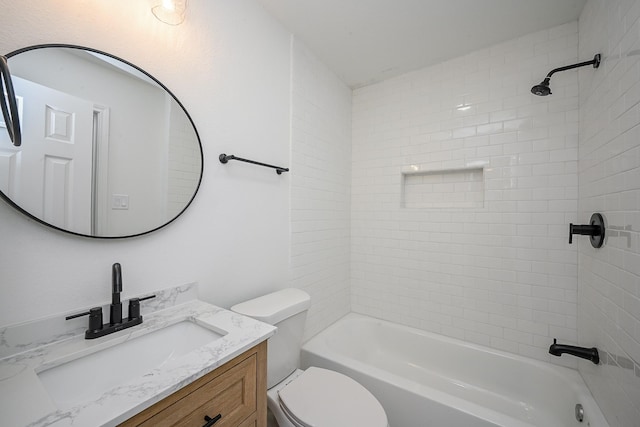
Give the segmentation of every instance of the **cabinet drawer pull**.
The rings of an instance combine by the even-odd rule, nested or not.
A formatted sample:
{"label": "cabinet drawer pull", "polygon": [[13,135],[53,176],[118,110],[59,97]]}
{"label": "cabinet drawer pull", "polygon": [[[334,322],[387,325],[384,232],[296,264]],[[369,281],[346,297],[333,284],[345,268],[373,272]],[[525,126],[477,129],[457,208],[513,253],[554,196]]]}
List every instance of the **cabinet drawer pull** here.
{"label": "cabinet drawer pull", "polygon": [[212,426],[223,417],[221,416],[223,415],[219,414],[212,418],[206,415],[205,414],[204,420],[208,422],[202,427],[210,427]]}

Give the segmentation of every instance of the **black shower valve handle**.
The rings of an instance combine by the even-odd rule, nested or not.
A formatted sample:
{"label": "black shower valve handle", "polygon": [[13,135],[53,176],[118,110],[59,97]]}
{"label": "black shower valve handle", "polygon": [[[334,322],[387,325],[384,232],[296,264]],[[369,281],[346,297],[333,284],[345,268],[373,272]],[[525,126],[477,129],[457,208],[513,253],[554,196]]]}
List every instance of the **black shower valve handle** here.
{"label": "black shower valve handle", "polygon": [[592,236],[596,236],[600,234],[601,230],[600,226],[594,225],[575,225],[571,223],[570,224],[569,243],[572,244],[572,238],[573,234],[585,235]]}
{"label": "black shower valve handle", "polygon": [[584,225],[575,225],[572,223],[569,224],[569,244],[572,244],[572,238],[574,234],[590,236],[591,245],[595,248],[599,248],[603,245],[605,233],[604,220],[601,214],[595,212],[591,217],[590,224]]}

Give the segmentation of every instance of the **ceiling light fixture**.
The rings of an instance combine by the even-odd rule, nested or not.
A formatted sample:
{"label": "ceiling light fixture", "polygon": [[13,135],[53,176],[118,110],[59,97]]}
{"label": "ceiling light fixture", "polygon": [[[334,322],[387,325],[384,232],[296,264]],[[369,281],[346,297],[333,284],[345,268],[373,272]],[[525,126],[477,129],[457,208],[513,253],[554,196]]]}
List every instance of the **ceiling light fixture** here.
{"label": "ceiling light fixture", "polygon": [[162,0],[161,4],[156,5],[151,10],[155,17],[162,22],[171,25],[179,25],[184,21],[187,4],[187,0]]}

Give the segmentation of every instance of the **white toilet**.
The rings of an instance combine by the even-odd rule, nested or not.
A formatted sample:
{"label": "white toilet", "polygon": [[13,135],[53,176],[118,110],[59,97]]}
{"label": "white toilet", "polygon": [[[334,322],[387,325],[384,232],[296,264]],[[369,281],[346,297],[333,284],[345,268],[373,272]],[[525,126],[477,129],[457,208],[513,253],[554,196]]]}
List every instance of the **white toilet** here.
{"label": "white toilet", "polygon": [[310,296],[302,290],[289,288],[260,297],[233,306],[230,310],[278,327],[276,334],[268,340],[267,379],[267,393],[268,407],[274,415],[280,427],[388,427],[387,415],[381,405],[370,392],[354,380],[338,372],[310,366],[306,371],[298,369],[300,352],[306,314],[310,304]]}

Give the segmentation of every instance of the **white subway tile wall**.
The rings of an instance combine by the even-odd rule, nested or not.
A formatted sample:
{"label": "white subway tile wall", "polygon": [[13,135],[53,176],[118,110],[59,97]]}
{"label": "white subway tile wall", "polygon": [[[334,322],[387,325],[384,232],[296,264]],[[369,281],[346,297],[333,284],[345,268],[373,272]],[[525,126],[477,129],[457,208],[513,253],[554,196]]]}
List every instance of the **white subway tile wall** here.
{"label": "white subway tile wall", "polygon": [[579,27],[579,50],[581,58],[590,58],[596,53],[602,53],[603,63],[596,72],[584,70],[579,74],[580,102],[579,187],[579,223],[587,223],[593,212],[600,212],[605,217],[606,231],[605,245],[600,249],[593,249],[586,238],[579,241],[579,340],[581,345],[599,348],[604,365],[596,366],[587,362],[579,362],[579,369],[612,427],[640,426],[640,145],[640,13],[640,0],[589,0],[581,15]]}
{"label": "white subway tile wall", "polygon": [[350,311],[350,182],[351,156],[351,90],[341,81],[301,43],[294,39],[292,43],[292,80],[291,205],[291,286],[305,290],[310,294],[312,303],[306,322],[305,339],[309,338],[328,326]]}
{"label": "white subway tile wall", "polygon": [[[493,46],[449,61],[354,91],[352,115],[351,310],[523,355],[575,367],[575,358],[551,358],[547,351],[553,337],[569,342],[577,342],[577,247],[568,243],[568,224],[577,220],[578,176],[577,172],[579,116],[578,77],[576,70],[555,75],[551,83],[552,97],[536,97],[529,92],[552,68],[578,62],[578,23],[574,22]],[[406,208],[402,206],[403,171],[442,171],[482,167],[484,175],[483,207]]]}

